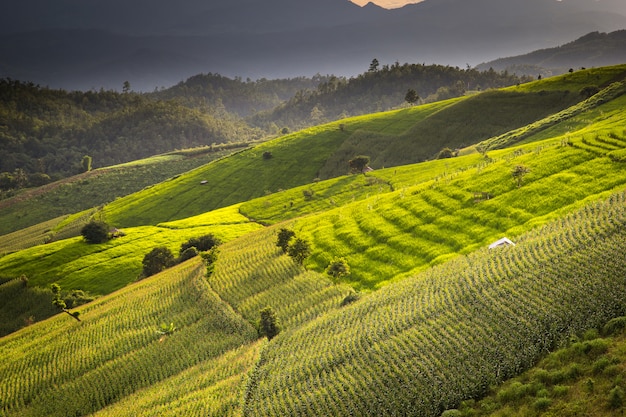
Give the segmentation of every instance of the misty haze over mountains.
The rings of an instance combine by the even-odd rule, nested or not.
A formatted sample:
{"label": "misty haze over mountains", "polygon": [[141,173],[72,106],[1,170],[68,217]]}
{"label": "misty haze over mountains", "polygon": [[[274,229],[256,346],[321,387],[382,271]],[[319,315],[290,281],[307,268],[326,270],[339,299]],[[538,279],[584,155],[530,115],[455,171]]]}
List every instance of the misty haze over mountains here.
{"label": "misty haze over mountains", "polygon": [[196,74],[212,72],[229,76],[278,78],[317,74],[356,75],[366,70],[374,57],[383,64],[396,62],[433,63],[463,67],[567,43],[593,31],[608,32],[626,28],[626,2],[621,0],[429,0],[389,11],[370,3],[362,8],[347,0],[230,0],[221,2],[201,0],[95,0],[88,2],[77,0],[7,0],[0,22],[0,77],[9,77],[67,89],[119,88],[127,79],[135,90],[151,91],[156,87],[169,86]]}

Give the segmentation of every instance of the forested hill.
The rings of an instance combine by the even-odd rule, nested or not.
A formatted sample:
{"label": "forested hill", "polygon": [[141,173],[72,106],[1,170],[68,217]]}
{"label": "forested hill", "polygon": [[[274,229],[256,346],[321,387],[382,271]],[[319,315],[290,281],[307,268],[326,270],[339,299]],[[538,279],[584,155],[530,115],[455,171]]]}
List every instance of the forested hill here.
{"label": "forested hill", "polygon": [[492,69],[478,70],[439,65],[383,63],[374,58],[363,74],[349,78],[330,75],[273,80],[262,79],[254,81],[237,78],[233,79],[216,74],[199,74],[170,88],[150,94],[159,99],[178,98],[193,107],[199,105],[222,106],[226,111],[245,117],[252,126],[259,127],[271,133],[276,126],[296,129],[352,116],[388,110],[403,105],[408,89],[416,90],[421,102],[430,102],[460,96],[471,90],[480,90],[503,87],[531,80],[505,71],[497,72]]}
{"label": "forested hill", "polygon": [[[70,92],[45,88],[38,85],[3,78],[0,82],[0,172],[1,188],[5,189],[28,184],[29,180],[35,185],[49,177],[53,179],[75,174],[85,169],[80,163],[85,155],[92,157],[93,167],[101,167],[130,161],[177,149],[247,139],[258,139],[262,134],[251,129],[242,121],[226,112],[208,108],[185,106],[175,100],[156,100],[147,95],[129,92],[121,93],[105,91]],[[40,174],[35,181],[32,174]]]}
{"label": "forested hill", "polygon": [[54,90],[31,83],[0,78],[0,191],[39,185],[89,169],[82,160],[88,155],[94,168],[126,162],[178,149],[230,142],[245,142],[262,139],[288,129],[302,128],[345,117],[387,110],[405,105],[407,90],[414,90],[422,102],[460,96],[468,90],[476,90],[513,85],[527,80],[511,74],[434,65],[404,64],[382,65],[374,58],[368,71],[357,77],[348,79],[329,75],[277,80],[253,80],[232,79],[216,74],[199,74],[169,89],[147,93],[135,93],[127,83],[122,92],[106,91],[76,91]]}

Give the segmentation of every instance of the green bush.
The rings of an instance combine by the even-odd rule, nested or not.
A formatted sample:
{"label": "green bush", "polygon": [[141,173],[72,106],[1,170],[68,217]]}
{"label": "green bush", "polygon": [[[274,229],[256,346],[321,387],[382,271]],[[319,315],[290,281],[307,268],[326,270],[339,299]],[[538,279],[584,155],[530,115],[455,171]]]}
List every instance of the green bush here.
{"label": "green bush", "polygon": [[609,408],[613,409],[617,409],[623,406],[624,393],[621,387],[617,386],[616,386],[609,392],[608,403]]}
{"label": "green bush", "polygon": [[183,262],[192,258],[198,255],[198,250],[193,246],[186,249],[181,253],[179,258],[179,262]]}
{"label": "green bush", "polygon": [[552,391],[553,397],[562,397],[566,396],[569,392],[570,387],[565,385],[555,385]]}
{"label": "green bush", "polygon": [[463,417],[463,413],[457,409],[449,409],[451,410],[447,410],[442,413],[441,417]]}
{"label": "green bush", "polygon": [[337,279],[350,274],[350,268],[347,262],[344,258],[336,258],[327,266],[326,273],[335,279]]}
{"label": "green bush", "polygon": [[350,292],[342,301],[340,305],[342,307],[353,303],[359,300],[360,298],[360,294],[356,292]]}
{"label": "green bush", "polygon": [[281,228],[278,233],[276,245],[282,249],[284,253],[288,253],[289,244],[290,240],[295,236],[295,232],[289,229],[283,228]]}
{"label": "green bush", "polygon": [[259,332],[261,336],[266,336],[270,340],[276,336],[280,332],[280,328],[276,314],[270,306],[269,306],[260,311]]}
{"label": "green bush", "polygon": [[92,220],[84,226],[81,230],[81,234],[87,243],[97,244],[106,242],[110,238],[109,231],[109,227],[105,222]]}
{"label": "green bush", "polygon": [[623,331],[624,328],[626,328],[626,317],[622,316],[623,317],[618,317],[611,320],[604,326],[602,330],[602,334],[606,336],[613,335],[619,332]]}
{"label": "green bush", "polygon": [[212,234],[208,234],[199,237],[195,237],[190,239],[182,244],[179,252],[180,255],[188,249],[192,247],[196,248],[197,252],[204,252],[209,250],[216,246],[221,244],[221,240]]}
{"label": "green bush", "polygon": [[144,278],[160,272],[169,267],[173,266],[175,263],[175,259],[171,251],[165,246],[153,248],[149,253],[145,255],[142,262],[143,267],[142,274]]}
{"label": "green bush", "polygon": [[306,240],[298,238],[293,244],[289,246],[288,251],[288,255],[294,259],[298,264],[303,265],[304,261],[311,253],[311,249],[309,244]]}
{"label": "green bush", "polygon": [[543,398],[538,398],[534,403],[533,405],[536,410],[540,410],[541,411],[545,410],[549,408],[552,402],[552,400],[548,398],[542,397]]}

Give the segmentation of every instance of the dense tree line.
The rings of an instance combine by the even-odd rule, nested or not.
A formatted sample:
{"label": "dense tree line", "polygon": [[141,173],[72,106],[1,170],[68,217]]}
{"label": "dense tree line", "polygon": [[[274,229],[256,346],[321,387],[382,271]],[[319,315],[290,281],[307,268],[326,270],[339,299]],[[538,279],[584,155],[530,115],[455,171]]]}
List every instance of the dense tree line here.
{"label": "dense tree line", "polygon": [[194,108],[184,105],[178,100],[158,100],[148,95],[129,92],[123,93],[108,91],[67,92],[9,79],[0,79],[0,188],[5,189],[39,184],[47,179],[61,178],[84,170],[83,157],[89,155],[95,168],[129,161],[177,149],[225,142],[258,139],[263,135],[259,130],[248,127],[240,118],[223,111],[213,111],[209,108]]}
{"label": "dense tree line", "polygon": [[516,84],[527,80],[505,72],[482,71],[437,65],[405,64],[382,65],[374,60],[368,71],[356,77],[316,76],[277,80],[229,78],[216,74],[200,74],[170,88],[150,93],[133,93],[130,85],[126,82],[121,93],[113,91],[76,91],[54,90],[31,83],[0,78],[0,191],[38,185],[84,171],[86,166],[96,168],[129,161],[188,147],[259,139],[266,135],[309,126],[349,116],[387,110],[404,104],[408,91],[415,91],[417,102],[432,101],[463,95],[467,90],[479,90]]}
{"label": "dense tree line", "polygon": [[332,77],[318,75],[311,77],[299,77],[284,79],[271,79],[262,78],[257,80],[245,79],[238,77],[231,78],[217,74],[209,73],[207,74],[199,74],[189,78],[168,89],[152,93],[154,97],[161,99],[178,99],[193,107],[207,106],[215,109],[222,108],[228,112],[243,117],[248,117],[260,111],[270,110],[290,99],[299,91],[306,90],[313,90],[322,83],[328,82]]}
{"label": "dense tree line", "polygon": [[421,102],[429,102],[461,96],[468,91],[476,91],[513,85],[518,83],[530,81],[531,77],[522,77],[506,72],[497,72],[492,69],[485,71],[438,65],[410,64],[406,63],[380,66],[377,60],[373,60],[368,71],[358,76],[349,79],[332,76],[322,82],[314,89],[298,91],[290,100],[270,111],[258,114],[250,119],[254,125],[263,126],[274,124],[298,128],[317,123],[334,120],[339,118],[393,109],[403,105],[408,91],[413,90],[421,98]]}

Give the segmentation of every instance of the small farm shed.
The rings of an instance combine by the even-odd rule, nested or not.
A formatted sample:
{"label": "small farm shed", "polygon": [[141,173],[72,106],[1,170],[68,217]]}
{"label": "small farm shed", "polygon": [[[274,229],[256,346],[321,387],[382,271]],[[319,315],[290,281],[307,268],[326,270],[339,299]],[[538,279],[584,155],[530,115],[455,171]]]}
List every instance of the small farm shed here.
{"label": "small farm shed", "polygon": [[513,242],[509,239],[505,237],[504,237],[489,245],[489,249],[492,249],[503,246],[515,246],[515,243]]}

